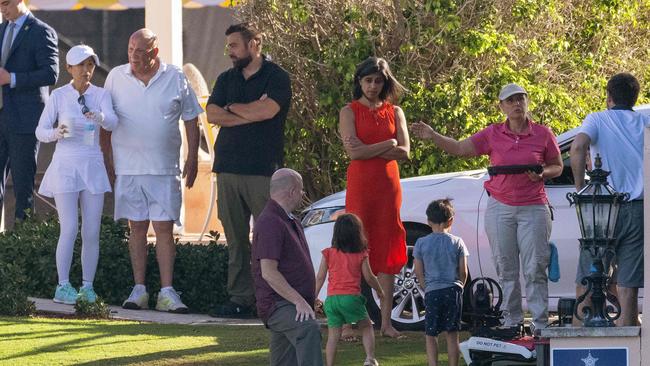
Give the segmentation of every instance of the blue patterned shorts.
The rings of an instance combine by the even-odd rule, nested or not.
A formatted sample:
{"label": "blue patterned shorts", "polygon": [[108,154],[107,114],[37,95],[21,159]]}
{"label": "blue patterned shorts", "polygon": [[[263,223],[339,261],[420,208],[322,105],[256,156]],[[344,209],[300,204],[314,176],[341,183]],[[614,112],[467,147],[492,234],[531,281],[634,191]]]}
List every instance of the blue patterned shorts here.
{"label": "blue patterned shorts", "polygon": [[425,308],[426,312],[425,323],[425,333],[429,336],[436,336],[445,331],[460,331],[462,308],[462,289],[457,286],[452,286],[446,288],[430,291],[425,294]]}

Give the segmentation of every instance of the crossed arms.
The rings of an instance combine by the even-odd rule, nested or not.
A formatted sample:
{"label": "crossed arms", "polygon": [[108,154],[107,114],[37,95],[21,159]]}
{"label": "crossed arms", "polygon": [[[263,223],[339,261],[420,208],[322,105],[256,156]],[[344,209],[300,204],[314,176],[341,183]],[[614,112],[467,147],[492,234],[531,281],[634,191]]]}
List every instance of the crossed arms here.
{"label": "crossed arms", "polygon": [[354,113],[350,107],[347,106],[341,109],[339,117],[339,131],[345,150],[352,160],[364,160],[376,157],[380,157],[389,160],[407,160],[409,157],[410,146],[408,133],[405,116],[401,108],[395,106],[395,114],[396,138],[386,140],[373,144],[364,144],[358,137],[356,131],[354,117]]}
{"label": "crossed arms", "polygon": [[223,127],[233,127],[267,120],[273,118],[280,110],[280,105],[275,101],[264,94],[260,99],[249,103],[233,103],[223,107],[213,104],[208,104],[206,108],[207,117],[209,122]]}

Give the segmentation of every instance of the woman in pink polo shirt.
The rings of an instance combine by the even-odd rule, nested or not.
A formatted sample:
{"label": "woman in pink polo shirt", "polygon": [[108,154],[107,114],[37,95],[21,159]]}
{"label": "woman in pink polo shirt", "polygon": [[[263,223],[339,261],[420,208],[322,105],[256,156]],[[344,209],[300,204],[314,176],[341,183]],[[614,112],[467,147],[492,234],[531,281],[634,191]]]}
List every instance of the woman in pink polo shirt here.
{"label": "woman in pink polo shirt", "polygon": [[[485,228],[491,248],[499,281],[503,289],[504,325],[511,326],[524,323],[519,278],[521,260],[526,287],[526,296],[529,310],[532,314],[535,329],[547,327],[548,313],[548,281],[546,271],[550,254],[549,241],[551,230],[551,220],[547,197],[544,188],[544,180],[559,176],[563,168],[559,147],[551,130],[532,121],[528,113],[528,95],[524,88],[516,84],[509,84],[503,87],[499,95],[499,107],[506,116],[504,123],[494,124],[461,141],[441,135],[423,122],[414,123],[411,127],[415,136],[433,141],[435,145],[452,155],[469,157],[488,154],[494,173],[484,185],[489,197],[485,218]],[[506,169],[500,167],[530,165],[530,169],[518,167]],[[539,170],[531,167],[538,166]]]}

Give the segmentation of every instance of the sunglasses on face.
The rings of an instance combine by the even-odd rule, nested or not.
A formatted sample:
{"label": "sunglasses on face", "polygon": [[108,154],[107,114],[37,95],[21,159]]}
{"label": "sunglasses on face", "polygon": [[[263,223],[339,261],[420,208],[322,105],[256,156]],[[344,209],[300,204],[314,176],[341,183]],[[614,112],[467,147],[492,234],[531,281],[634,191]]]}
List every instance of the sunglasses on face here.
{"label": "sunglasses on face", "polygon": [[81,105],[82,109],[81,108],[82,114],[86,114],[90,112],[90,110],[89,109],[85,103],[85,97],[86,96],[82,95],[78,98],[77,102],[78,100],[79,105]]}

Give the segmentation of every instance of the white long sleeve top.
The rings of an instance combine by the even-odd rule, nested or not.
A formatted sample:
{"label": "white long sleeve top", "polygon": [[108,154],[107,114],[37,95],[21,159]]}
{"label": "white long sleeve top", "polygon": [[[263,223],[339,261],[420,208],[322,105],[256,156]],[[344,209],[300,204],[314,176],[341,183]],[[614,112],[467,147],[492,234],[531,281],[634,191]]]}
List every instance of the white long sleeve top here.
{"label": "white long sleeve top", "polygon": [[[95,125],[94,142],[90,145],[85,144],[83,138],[85,126],[90,120],[82,113],[82,106],[78,101],[79,93],[70,83],[57,89],[53,90],[41,116],[35,132],[37,139],[42,142],[57,141],[55,123],[67,125],[72,132],[72,136],[58,140],[55,151],[55,155],[73,155],[94,156],[101,155],[101,150],[99,146],[99,128]],[[91,84],[83,94],[85,99],[85,104],[91,112],[104,114],[100,126],[106,130],[111,131],[118,125],[118,118],[114,111],[112,102],[111,95],[106,89],[95,86]]]}

